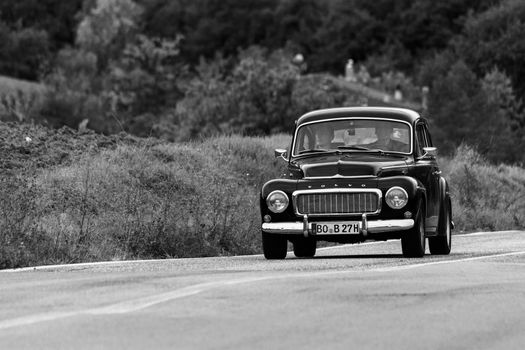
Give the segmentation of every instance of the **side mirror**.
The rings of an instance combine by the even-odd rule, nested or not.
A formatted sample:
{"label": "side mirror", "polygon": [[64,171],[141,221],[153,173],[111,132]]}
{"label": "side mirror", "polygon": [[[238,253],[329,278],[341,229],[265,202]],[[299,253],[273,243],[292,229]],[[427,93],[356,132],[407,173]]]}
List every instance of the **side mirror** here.
{"label": "side mirror", "polygon": [[423,158],[435,158],[437,155],[437,148],[435,147],[424,147],[423,150],[425,152],[423,156]]}
{"label": "side mirror", "polygon": [[274,154],[276,159],[277,158],[281,158],[285,160],[286,161],[288,161],[288,158],[286,158],[287,154],[287,150],[285,149],[275,149]]}

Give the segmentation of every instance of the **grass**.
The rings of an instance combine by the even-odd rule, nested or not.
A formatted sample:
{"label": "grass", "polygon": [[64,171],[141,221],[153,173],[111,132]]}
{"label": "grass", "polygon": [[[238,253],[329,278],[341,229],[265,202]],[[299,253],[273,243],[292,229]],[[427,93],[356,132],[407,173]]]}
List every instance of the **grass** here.
{"label": "grass", "polygon": [[[286,134],[266,138],[224,136],[183,144],[156,142],[107,142],[93,139],[94,135],[75,136],[66,133],[68,142],[62,145],[78,150],[62,162],[52,157],[49,165],[34,169],[29,166],[37,160],[19,160],[18,165],[0,177],[0,269],[40,264],[83,262],[121,259],[168,258],[260,253],[260,214],[258,196],[263,182],[285,173],[285,163],[273,157],[273,148],[287,148],[291,138]],[[525,169],[516,166],[494,166],[483,160],[474,150],[462,146],[453,158],[444,158],[439,162],[450,183],[453,198],[453,213],[457,231],[521,229],[525,227]],[[48,159],[47,151],[52,152],[44,145],[24,150],[33,156]],[[82,137],[89,136],[89,144],[109,145],[88,149],[81,147]],[[34,129],[21,130],[22,136]],[[13,143],[21,137],[17,136],[8,143]],[[0,133],[0,135],[16,134],[15,132]],[[51,136],[40,137],[48,141]]]}
{"label": "grass", "polygon": [[518,166],[490,164],[473,149],[467,146],[461,146],[452,159],[447,159],[442,165],[445,175],[449,180],[452,196],[452,201],[454,220],[458,232],[486,231],[520,229],[525,228],[525,169]]}
{"label": "grass", "polygon": [[26,121],[36,114],[41,107],[46,89],[44,85],[38,83],[2,76],[0,76],[0,120],[4,120],[9,121],[13,120],[18,121]]}
{"label": "grass", "polygon": [[216,137],[199,142],[183,144],[123,145],[94,154],[86,153],[70,164],[43,169],[31,177],[6,177],[0,190],[0,195],[7,194],[2,212],[6,214],[0,221],[3,242],[0,246],[0,268],[42,264],[123,259],[230,255],[256,253],[260,251],[258,195],[260,188],[265,181],[284,173],[284,163],[273,158],[273,145],[286,146],[290,138],[281,134],[272,138],[243,138],[239,136]]}
{"label": "grass", "polygon": [[4,76],[0,76],[0,94],[4,94],[18,90],[21,90],[25,92],[43,92],[46,88],[41,84],[29,81],[12,78]]}

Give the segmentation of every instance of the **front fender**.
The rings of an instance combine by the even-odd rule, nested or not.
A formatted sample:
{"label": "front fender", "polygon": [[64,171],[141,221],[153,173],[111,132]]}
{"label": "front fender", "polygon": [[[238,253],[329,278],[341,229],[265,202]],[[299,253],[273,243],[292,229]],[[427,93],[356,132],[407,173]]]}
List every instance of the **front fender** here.
{"label": "front fender", "polygon": [[[295,220],[295,215],[293,210],[292,201],[292,194],[297,188],[297,180],[279,179],[275,179],[269,181],[264,184],[261,190],[260,203],[261,219],[266,215],[270,215],[273,221],[280,221]],[[271,192],[276,190],[280,190],[286,193],[290,202],[289,207],[282,213],[274,213],[269,210],[266,203],[266,198]]]}
{"label": "front fender", "polygon": [[400,210],[391,209],[383,199],[383,209],[381,215],[386,218],[399,218],[401,210],[403,212],[410,211],[415,216],[419,209],[420,204],[422,199],[426,204],[426,188],[416,179],[409,176],[395,176],[391,177],[378,179],[378,186],[386,196],[386,191],[393,186],[398,186],[404,188],[407,192],[409,199],[409,201],[406,207]]}

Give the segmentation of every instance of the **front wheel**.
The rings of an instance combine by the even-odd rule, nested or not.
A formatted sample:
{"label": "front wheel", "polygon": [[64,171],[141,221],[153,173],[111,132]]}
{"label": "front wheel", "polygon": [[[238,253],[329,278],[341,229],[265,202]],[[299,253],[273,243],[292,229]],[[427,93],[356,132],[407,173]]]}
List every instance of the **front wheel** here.
{"label": "front wheel", "polygon": [[405,232],[401,240],[402,252],[405,257],[423,257],[425,253],[426,244],[425,231],[425,213],[424,206],[420,206],[415,221],[413,228]]}
{"label": "front wheel", "polygon": [[270,233],[262,232],[262,238],[263,252],[266,259],[284,259],[287,254],[287,239],[279,235]]}
{"label": "front wheel", "polygon": [[316,245],[317,243],[315,239],[311,237],[306,237],[308,238],[300,237],[302,238],[297,238],[294,242],[293,240],[293,245],[294,255],[297,257],[312,257],[315,255],[316,251]]}
{"label": "front wheel", "polygon": [[446,204],[448,205],[444,205],[444,211],[439,224],[438,231],[438,235],[435,237],[429,237],[429,249],[431,254],[436,255],[448,255],[451,250],[451,212],[450,205]]}

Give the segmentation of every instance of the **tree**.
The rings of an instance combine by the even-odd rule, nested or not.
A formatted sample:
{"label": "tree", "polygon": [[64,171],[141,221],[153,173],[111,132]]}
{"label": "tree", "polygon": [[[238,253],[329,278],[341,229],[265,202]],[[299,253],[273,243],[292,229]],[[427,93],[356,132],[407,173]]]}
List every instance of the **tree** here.
{"label": "tree", "polygon": [[[182,97],[181,80],[185,78],[186,66],[178,60],[180,36],[173,40],[162,38],[150,38],[144,35],[137,35],[135,41],[127,44],[121,55],[120,59],[112,62],[109,68],[107,87],[112,103],[111,111],[127,121],[126,129],[136,134],[144,136],[148,134],[158,118],[154,118],[167,109],[174,108],[176,101]],[[146,113],[149,120],[143,120]],[[140,125],[132,125],[140,120]]]}
{"label": "tree", "polygon": [[[468,66],[463,61],[459,60],[452,65],[446,75],[436,78],[430,89],[429,102],[429,117],[435,131],[433,135],[437,145],[445,153],[451,154],[460,144],[465,143],[475,146],[484,155],[494,161],[515,161],[513,154],[508,152],[508,144],[516,140],[511,132],[511,121],[506,110],[502,109],[502,103],[511,96],[509,91],[496,86],[492,83],[494,79],[488,78],[482,83]],[[494,94],[496,88],[498,93]]]}
{"label": "tree", "polygon": [[460,55],[474,70],[479,76],[483,76],[496,67],[510,78],[519,96],[525,94],[525,64],[525,42],[523,38],[525,34],[525,3],[520,0],[505,0],[501,4],[492,7],[486,11],[479,14],[473,14],[466,20],[464,35],[456,41],[456,48]]}
{"label": "tree", "polygon": [[138,22],[142,9],[131,0],[97,0],[96,5],[82,20],[78,27],[76,41],[78,47],[85,51],[95,53],[98,59],[99,69],[102,70],[108,66],[110,60],[118,56],[122,51],[128,42],[134,38],[138,31]]}
{"label": "tree", "polygon": [[31,28],[26,28],[12,31],[4,24],[0,22],[0,74],[2,74],[28,80],[38,80],[45,66],[50,58],[50,51],[47,33],[44,31]]}
{"label": "tree", "polygon": [[82,8],[83,0],[2,0],[0,3],[0,20],[4,21],[12,30],[19,30],[23,28],[33,28],[38,31],[42,31],[47,33],[51,50],[56,51],[63,47],[74,43],[75,33],[78,19],[76,16]]}
{"label": "tree", "polygon": [[493,104],[499,107],[499,117],[502,121],[501,125],[501,129],[497,131],[498,141],[489,152],[489,158],[499,161],[510,162],[525,161],[525,156],[520,152],[512,151],[518,149],[522,149],[525,139],[523,135],[525,131],[525,116],[522,111],[521,100],[517,99],[514,93],[510,79],[502,72],[495,68],[486,74],[482,81],[482,87],[487,96],[489,103]]}

